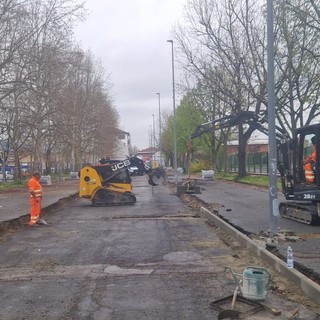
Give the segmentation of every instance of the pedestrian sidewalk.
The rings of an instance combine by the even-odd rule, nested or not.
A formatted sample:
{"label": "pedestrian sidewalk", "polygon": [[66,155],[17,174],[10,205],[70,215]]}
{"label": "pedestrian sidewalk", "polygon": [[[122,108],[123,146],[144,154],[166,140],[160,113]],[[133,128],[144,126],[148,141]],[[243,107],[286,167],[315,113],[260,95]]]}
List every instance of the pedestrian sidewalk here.
{"label": "pedestrian sidewalk", "polygon": [[[8,191],[4,191],[0,192],[0,222],[9,221],[20,217],[29,214],[30,209],[29,206],[29,195],[28,191],[26,186],[26,188],[19,188],[14,190]],[[58,202],[60,199],[68,197],[77,193],[79,188],[79,180],[75,179],[69,179],[65,181],[53,181],[51,185],[43,185],[43,197],[42,208],[45,208],[53,204]]]}

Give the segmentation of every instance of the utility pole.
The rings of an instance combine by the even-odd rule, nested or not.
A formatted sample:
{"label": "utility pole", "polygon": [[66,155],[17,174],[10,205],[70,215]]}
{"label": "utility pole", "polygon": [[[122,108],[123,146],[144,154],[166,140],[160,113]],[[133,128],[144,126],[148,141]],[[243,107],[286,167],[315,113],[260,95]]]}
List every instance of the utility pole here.
{"label": "utility pole", "polygon": [[159,144],[160,160],[160,166],[162,166],[162,150],[161,133],[161,116],[160,99],[160,93],[156,93],[157,96],[158,94],[158,98],[159,112]]}
{"label": "utility pole", "polygon": [[155,152],[156,148],[155,133],[155,121],[154,114],[152,114],[153,124],[152,136],[153,142],[153,163],[154,163],[156,159]]}
{"label": "utility pole", "polygon": [[174,66],[174,57],[173,40],[167,40],[167,42],[171,43],[172,63],[172,76],[173,96],[173,107],[174,127],[174,163],[175,179],[175,183],[177,187],[178,178],[177,175],[177,143],[176,124],[176,115],[175,96],[175,85]]}
{"label": "utility pole", "polygon": [[269,134],[268,138],[269,148],[268,152],[269,160],[269,200],[270,222],[270,239],[273,239],[273,235],[277,235],[278,231],[279,204],[277,194],[277,165],[276,142],[275,110],[275,100],[274,65],[274,39],[273,6],[273,0],[267,0],[267,31],[268,75],[267,79],[268,81],[268,128]]}

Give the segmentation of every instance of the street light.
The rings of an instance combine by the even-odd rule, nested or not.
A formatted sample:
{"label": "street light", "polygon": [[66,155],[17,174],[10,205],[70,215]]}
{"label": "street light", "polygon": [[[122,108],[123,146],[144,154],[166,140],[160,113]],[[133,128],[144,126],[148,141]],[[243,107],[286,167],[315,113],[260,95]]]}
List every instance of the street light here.
{"label": "street light", "polygon": [[152,128],[150,124],[149,129],[149,133],[148,131],[149,137],[149,146],[152,148],[153,141],[152,136]]}
{"label": "street light", "polygon": [[177,186],[177,148],[176,129],[176,116],[175,97],[175,87],[174,68],[174,55],[173,44],[173,40],[167,40],[167,42],[171,43],[172,59],[172,77],[173,95],[173,107],[174,125],[174,161],[175,179],[175,183]]}
{"label": "street light", "polygon": [[158,95],[159,112],[159,144],[160,160],[160,166],[162,166],[162,150],[161,133],[161,116],[160,99],[160,93],[156,93],[156,95]]}
{"label": "street light", "polygon": [[152,114],[153,124],[152,136],[153,138],[153,149],[154,147],[153,152],[153,161],[155,161],[155,150],[156,146],[155,137],[155,121],[154,114]]}

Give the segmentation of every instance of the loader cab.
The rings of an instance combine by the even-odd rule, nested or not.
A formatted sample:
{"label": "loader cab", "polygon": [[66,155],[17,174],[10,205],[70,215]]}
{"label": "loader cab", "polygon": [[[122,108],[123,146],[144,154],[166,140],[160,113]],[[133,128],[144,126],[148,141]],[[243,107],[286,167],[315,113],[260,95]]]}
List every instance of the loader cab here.
{"label": "loader cab", "polygon": [[105,163],[93,166],[93,167],[98,173],[101,178],[102,184],[103,186],[107,183],[114,183],[131,184],[131,179],[129,173],[128,168],[124,162],[125,161],[115,160],[110,160],[106,162]]}

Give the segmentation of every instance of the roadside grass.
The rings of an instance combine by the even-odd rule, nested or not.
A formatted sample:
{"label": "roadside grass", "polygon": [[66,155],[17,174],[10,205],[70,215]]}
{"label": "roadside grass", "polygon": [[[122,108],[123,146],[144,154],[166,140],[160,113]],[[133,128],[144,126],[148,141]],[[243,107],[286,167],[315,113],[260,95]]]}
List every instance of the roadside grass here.
{"label": "roadside grass", "polygon": [[[30,177],[24,177],[22,181],[13,181],[11,180],[6,182],[0,181],[0,192],[3,191],[13,190],[26,189],[27,191],[28,180],[29,182]],[[63,179],[69,177],[66,175],[64,176],[60,174],[55,174],[57,175],[51,175],[52,179],[52,181],[60,181]]]}
{"label": "roadside grass", "polygon": [[26,188],[27,184],[27,181],[10,181],[6,182],[0,182],[0,191],[12,190],[17,189]]}
{"label": "roadside grass", "polygon": [[[269,177],[266,175],[249,175],[243,178],[239,179],[237,175],[232,173],[228,174],[221,172],[215,175],[217,179],[218,179],[237,182],[241,183],[248,184],[265,187],[267,188],[269,185]],[[281,188],[281,184],[279,180],[278,181],[278,188]]]}

